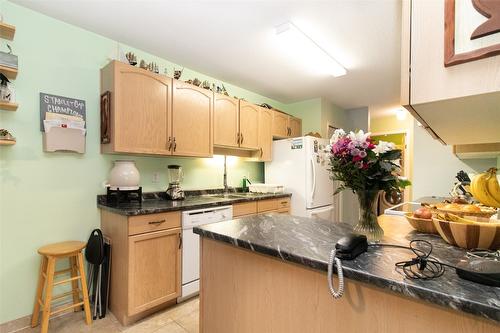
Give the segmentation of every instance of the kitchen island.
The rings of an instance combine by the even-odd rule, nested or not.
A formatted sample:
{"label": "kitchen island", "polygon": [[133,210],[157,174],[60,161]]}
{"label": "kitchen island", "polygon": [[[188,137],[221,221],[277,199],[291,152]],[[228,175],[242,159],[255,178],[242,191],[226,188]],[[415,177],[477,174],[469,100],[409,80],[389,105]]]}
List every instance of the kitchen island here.
{"label": "kitchen island", "polygon": [[[432,280],[409,280],[395,270],[394,263],[409,259],[414,255],[408,250],[385,247],[370,247],[367,252],[352,261],[343,261],[346,280],[344,296],[338,300],[333,299],[329,293],[326,274],[329,253],[338,239],[352,231],[352,226],[345,224],[333,224],[325,220],[301,218],[274,214],[266,214],[195,228],[194,232],[202,236],[201,261],[200,332],[442,332],[500,332],[500,288],[486,286],[460,279],[452,269],[447,269],[443,276]],[[412,230],[404,218],[383,216],[379,219],[386,233],[382,243],[408,245],[409,241],[415,238],[429,240],[434,246],[433,255],[445,263],[455,264],[464,256],[465,251],[447,244],[437,235],[420,234]]]}

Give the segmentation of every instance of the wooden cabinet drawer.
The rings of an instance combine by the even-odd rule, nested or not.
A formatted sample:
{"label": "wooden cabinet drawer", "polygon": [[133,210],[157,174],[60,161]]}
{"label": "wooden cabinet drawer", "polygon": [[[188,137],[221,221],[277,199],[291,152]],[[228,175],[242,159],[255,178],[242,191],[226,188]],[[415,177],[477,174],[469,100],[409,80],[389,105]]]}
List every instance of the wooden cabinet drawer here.
{"label": "wooden cabinet drawer", "polygon": [[265,199],[267,200],[262,200],[258,201],[257,205],[257,209],[259,213],[261,212],[265,212],[275,210],[278,208],[278,201],[275,199]]}
{"label": "wooden cabinet drawer", "polygon": [[288,208],[290,207],[290,198],[288,197],[284,197],[286,198],[280,198],[276,199],[277,203],[277,209]]}
{"label": "wooden cabinet drawer", "polygon": [[254,201],[253,202],[249,202],[239,203],[233,205],[233,217],[240,217],[246,215],[252,215],[257,213],[257,203],[258,202]]}
{"label": "wooden cabinet drawer", "polygon": [[132,216],[128,218],[128,235],[134,235],[143,233],[163,230],[180,227],[181,225],[181,212],[178,211],[174,212],[163,213],[142,215],[136,216]]}
{"label": "wooden cabinet drawer", "polygon": [[277,210],[274,212],[281,214],[290,214],[290,212],[289,208],[282,208]]}

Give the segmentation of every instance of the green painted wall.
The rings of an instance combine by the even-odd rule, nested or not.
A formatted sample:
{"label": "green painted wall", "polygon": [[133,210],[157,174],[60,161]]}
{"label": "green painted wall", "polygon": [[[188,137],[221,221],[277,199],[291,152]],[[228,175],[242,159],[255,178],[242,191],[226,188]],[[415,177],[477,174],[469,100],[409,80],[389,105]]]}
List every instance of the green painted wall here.
{"label": "green painted wall", "polygon": [[[15,54],[19,55],[20,71],[14,85],[20,106],[17,112],[0,111],[0,127],[10,129],[18,140],[15,146],[0,148],[0,323],[30,314],[33,304],[39,259],[36,249],[44,244],[66,240],[86,240],[91,229],[99,226],[99,212],[96,206],[96,194],[105,193],[102,183],[107,177],[113,160],[122,158],[135,159],[142,176],[141,183],[146,191],[166,189],[166,164],[182,164],[186,176],[184,188],[205,188],[220,187],[222,183],[222,161],[215,159],[162,158],[101,155],[99,151],[99,69],[117,54],[118,43],[109,39],[56,20],[6,1],[0,0],[1,10],[5,21],[16,26],[17,31],[12,45]],[[44,153],[42,149],[42,136],[39,130],[39,92],[73,97],[85,100],[87,104],[87,124],[86,153],[82,155],[70,153]],[[229,184],[236,187],[244,174],[257,181],[263,180],[263,164],[231,159],[229,167]],[[243,97],[252,102],[265,102],[284,110],[289,109],[286,105],[226,83],[229,94]],[[166,65],[172,74],[174,64],[138,50],[134,50],[139,57],[159,64],[162,72]],[[216,80],[185,68],[183,79],[197,77],[201,79]],[[153,172],[160,172],[160,184],[152,184]],[[126,52],[131,48],[121,45]]]}
{"label": "green painted wall", "polygon": [[292,115],[298,117],[302,119],[302,133],[306,134],[310,132],[317,132],[321,133],[321,98],[316,98],[289,104],[287,106],[287,112]]}

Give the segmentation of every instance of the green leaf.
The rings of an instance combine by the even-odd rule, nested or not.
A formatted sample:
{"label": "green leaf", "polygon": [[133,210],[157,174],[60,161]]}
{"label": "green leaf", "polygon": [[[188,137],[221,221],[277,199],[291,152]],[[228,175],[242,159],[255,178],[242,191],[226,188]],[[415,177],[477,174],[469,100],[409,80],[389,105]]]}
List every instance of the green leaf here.
{"label": "green leaf", "polygon": [[382,160],[390,161],[399,159],[400,157],[401,159],[401,150],[393,150],[380,154],[379,157]]}

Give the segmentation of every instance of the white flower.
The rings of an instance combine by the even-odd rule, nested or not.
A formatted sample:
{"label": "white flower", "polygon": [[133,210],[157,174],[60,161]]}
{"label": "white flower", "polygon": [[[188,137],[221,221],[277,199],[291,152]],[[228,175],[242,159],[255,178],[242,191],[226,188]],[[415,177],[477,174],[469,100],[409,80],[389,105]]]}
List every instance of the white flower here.
{"label": "white flower", "polygon": [[359,130],[359,131],[355,133],[351,131],[348,136],[351,140],[357,143],[360,147],[364,141],[365,143],[368,137],[369,137],[371,133],[365,133],[361,130]]}
{"label": "white flower", "polygon": [[345,136],[346,133],[345,132],[343,129],[336,129],[333,134],[330,140],[330,144],[332,145],[336,143],[341,137]]}
{"label": "white flower", "polygon": [[395,148],[395,144],[391,142],[379,141],[378,146],[377,144],[373,150],[377,155],[396,149]]}

